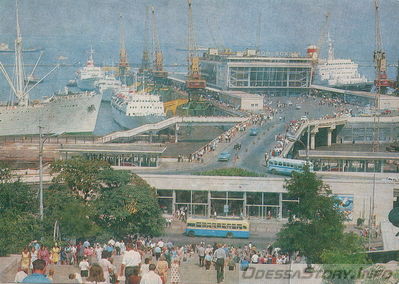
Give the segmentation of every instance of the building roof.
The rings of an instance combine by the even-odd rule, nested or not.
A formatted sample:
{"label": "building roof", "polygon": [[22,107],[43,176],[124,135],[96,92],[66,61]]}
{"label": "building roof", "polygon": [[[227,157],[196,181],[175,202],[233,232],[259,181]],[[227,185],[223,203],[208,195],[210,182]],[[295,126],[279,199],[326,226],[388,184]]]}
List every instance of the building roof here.
{"label": "building roof", "polygon": [[255,94],[253,94],[241,91],[223,91],[223,93],[229,96],[235,97],[243,99],[243,98],[250,99],[259,99],[263,100],[263,97],[259,95]]}
{"label": "building roof", "polygon": [[61,152],[68,152],[97,153],[141,153],[158,154],[162,154],[166,150],[166,146],[162,144],[146,144],[142,145],[136,144],[130,144],[126,143],[126,144],[72,144],[63,144],[61,149],[56,149]]}
{"label": "building roof", "polygon": [[[308,154],[308,158],[319,158],[332,159],[363,160],[399,160],[399,153],[385,152],[368,152],[346,151],[326,151],[310,150]],[[299,157],[306,157],[306,151],[301,149],[298,153]]]}

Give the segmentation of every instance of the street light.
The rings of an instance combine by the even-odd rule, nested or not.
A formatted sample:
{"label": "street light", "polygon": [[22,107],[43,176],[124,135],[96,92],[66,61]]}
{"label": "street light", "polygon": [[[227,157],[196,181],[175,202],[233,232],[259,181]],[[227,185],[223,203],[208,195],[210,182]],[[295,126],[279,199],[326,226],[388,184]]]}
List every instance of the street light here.
{"label": "street light", "polygon": [[50,137],[62,135],[65,132],[60,133],[56,133],[48,136],[43,139],[42,129],[45,127],[39,126],[39,211],[40,219],[42,222],[44,217],[43,208],[43,149],[45,141]]}

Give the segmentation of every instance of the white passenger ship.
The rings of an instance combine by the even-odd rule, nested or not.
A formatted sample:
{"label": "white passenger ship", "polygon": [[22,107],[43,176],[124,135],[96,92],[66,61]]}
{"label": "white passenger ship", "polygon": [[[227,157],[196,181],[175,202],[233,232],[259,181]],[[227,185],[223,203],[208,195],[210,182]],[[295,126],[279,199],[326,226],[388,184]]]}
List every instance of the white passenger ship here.
{"label": "white passenger ship", "polygon": [[160,99],[160,96],[148,93],[144,91],[136,91],[135,89],[124,86],[124,87],[112,97],[111,103],[113,119],[121,126],[127,129],[132,129],[140,126],[146,124],[156,123],[165,119],[164,108],[163,104]]}
{"label": "white passenger ship", "polygon": [[318,66],[318,74],[317,83],[324,85],[339,87],[352,86],[360,85],[364,85],[368,83],[367,77],[359,75],[358,64],[354,63],[351,59],[336,59],[334,56],[334,50],[332,40],[328,36],[328,42],[329,46],[328,55],[327,59],[321,59]]}
{"label": "white passenger ship", "polygon": [[93,49],[90,50],[90,55],[86,63],[86,66],[83,67],[78,70],[77,87],[83,91],[94,91],[96,87],[96,82],[105,77],[105,73],[102,69],[101,67],[95,66],[93,58]]}

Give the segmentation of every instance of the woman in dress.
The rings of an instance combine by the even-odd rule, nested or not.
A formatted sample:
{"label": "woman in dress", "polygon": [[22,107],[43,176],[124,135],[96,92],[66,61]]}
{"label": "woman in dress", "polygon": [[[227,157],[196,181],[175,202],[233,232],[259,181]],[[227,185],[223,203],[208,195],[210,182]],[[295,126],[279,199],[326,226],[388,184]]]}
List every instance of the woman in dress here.
{"label": "woman in dress", "polygon": [[61,250],[59,246],[56,244],[58,243],[56,243],[51,250],[51,258],[54,265],[59,264],[60,258],[60,254]]}
{"label": "woman in dress", "polygon": [[34,248],[36,247],[32,247],[31,250],[31,261],[30,268],[33,269],[33,267],[32,263],[37,259],[38,259],[38,251]]}
{"label": "woman in dress", "polygon": [[44,260],[46,262],[46,266],[48,265],[50,261],[50,257],[49,252],[46,246],[43,245],[38,252],[38,258]]}
{"label": "woman in dress", "polygon": [[178,258],[174,258],[172,263],[171,266],[171,284],[176,284],[180,283],[181,279],[180,274],[180,260]]}
{"label": "woman in dress", "polygon": [[89,277],[87,278],[85,283],[88,284],[107,284],[106,280],[105,280],[103,271],[102,267],[98,264],[94,263],[95,264],[92,264],[89,270]]}
{"label": "woman in dress", "polygon": [[21,254],[21,260],[20,264],[21,270],[25,270],[26,268],[28,271],[31,263],[31,255],[29,250],[28,247],[25,247]]}
{"label": "woman in dress", "polygon": [[168,267],[168,263],[164,255],[161,255],[158,262],[157,261],[156,270],[157,272],[160,277],[161,277],[162,281],[163,284],[166,284],[167,280]]}

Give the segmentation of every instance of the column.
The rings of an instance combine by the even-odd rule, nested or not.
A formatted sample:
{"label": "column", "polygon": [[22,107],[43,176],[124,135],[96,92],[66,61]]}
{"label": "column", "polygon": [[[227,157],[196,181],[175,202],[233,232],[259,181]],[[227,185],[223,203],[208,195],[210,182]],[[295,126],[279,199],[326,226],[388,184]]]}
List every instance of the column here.
{"label": "column", "polygon": [[313,150],[315,149],[315,135],[316,135],[315,133],[311,133],[310,142],[310,149]]}
{"label": "column", "polygon": [[278,217],[280,221],[282,218],[282,193],[279,193],[279,215]]}
{"label": "column", "polygon": [[380,168],[381,166],[380,172],[383,173],[384,171],[384,160],[380,160]]}
{"label": "column", "polygon": [[179,128],[178,123],[176,123],[175,128],[175,143],[178,143],[178,132]]}
{"label": "column", "polygon": [[207,197],[208,206],[208,212],[207,217],[209,218],[211,215],[211,193],[209,189],[208,194],[208,199]]}
{"label": "column", "polygon": [[172,213],[173,215],[176,211],[176,193],[174,189],[172,192]]}
{"label": "column", "polygon": [[330,147],[332,143],[332,133],[333,129],[329,128],[327,130],[328,134],[327,132],[327,146]]}
{"label": "column", "polygon": [[246,213],[247,208],[246,210],[247,202],[247,192],[244,192],[243,195],[244,200],[243,203],[243,212],[242,212],[244,217],[246,217],[247,214]]}

